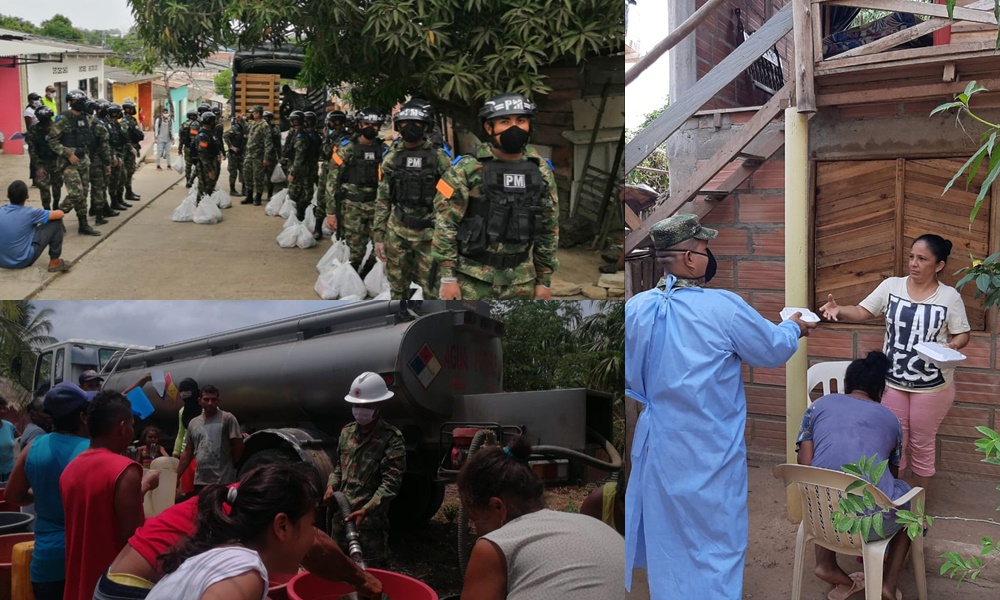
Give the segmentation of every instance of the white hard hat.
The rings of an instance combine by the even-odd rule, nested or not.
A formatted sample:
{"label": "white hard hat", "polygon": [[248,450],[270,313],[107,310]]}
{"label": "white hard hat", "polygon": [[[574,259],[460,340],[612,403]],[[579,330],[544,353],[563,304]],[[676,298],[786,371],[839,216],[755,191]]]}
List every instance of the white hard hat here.
{"label": "white hard hat", "polygon": [[365,372],[358,376],[352,383],[349,393],[345,398],[345,401],[356,404],[369,404],[383,401],[393,397],[393,393],[389,391],[385,382],[380,375],[372,372]]}

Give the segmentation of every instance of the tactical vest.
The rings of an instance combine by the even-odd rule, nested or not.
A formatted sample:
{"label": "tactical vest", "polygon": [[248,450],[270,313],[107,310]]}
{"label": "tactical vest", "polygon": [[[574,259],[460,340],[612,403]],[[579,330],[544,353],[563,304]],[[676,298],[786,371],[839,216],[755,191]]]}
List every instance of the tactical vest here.
{"label": "tactical vest", "polygon": [[112,150],[117,154],[122,154],[125,146],[127,143],[127,137],[120,122],[111,121],[109,124],[109,144]]}
{"label": "tactical vest", "polygon": [[[101,143],[96,134],[95,134],[88,151],[92,154],[95,162],[100,162],[99,158],[101,149]],[[109,129],[103,120],[96,120],[94,127],[103,127],[107,130]]]}
{"label": "tactical vest", "polygon": [[245,136],[244,129],[239,126],[233,126],[238,131],[231,131],[231,138],[230,148],[235,144],[239,148],[235,153],[242,153],[245,149]]}
{"label": "tactical vest", "polygon": [[64,147],[77,149],[75,153],[78,157],[85,156],[87,150],[93,143],[93,133],[85,115],[72,115],[72,113],[64,113],[63,118],[67,126],[62,132],[60,138],[60,142]]}
{"label": "tactical vest", "polygon": [[486,252],[486,248],[496,243],[513,244],[533,243],[542,228],[543,197],[545,185],[542,179],[538,160],[534,158],[518,163],[499,162],[488,158],[479,158],[482,165],[481,197],[469,197],[466,213],[458,228],[457,239],[459,253],[474,260],[499,268],[512,268],[527,259],[527,252],[513,255],[499,255]]}
{"label": "tactical vest", "polygon": [[416,211],[425,212],[433,207],[433,202],[436,192],[435,187],[441,175],[438,165],[437,154],[431,147],[426,149],[402,150],[395,153],[392,163],[393,171],[393,177],[391,183],[391,200],[393,204]]}
{"label": "tactical vest", "polygon": [[197,138],[200,131],[200,126],[199,122],[195,120],[190,120],[188,128],[189,146],[192,151],[197,151]]}
{"label": "tactical vest", "polygon": [[47,161],[53,161],[59,157],[50,147],[47,140],[48,128],[43,128],[40,124],[35,124],[30,128],[29,133],[33,140],[33,145],[37,153],[40,160]]}
{"label": "tactical vest", "polygon": [[320,159],[322,152],[322,139],[319,133],[314,130],[307,130],[306,132],[309,140],[307,158],[310,163],[315,163]]}
{"label": "tactical vest", "polygon": [[282,147],[281,142],[281,131],[279,127],[272,125],[266,125],[271,129],[272,143],[272,156],[276,156],[279,154]]}
{"label": "tactical vest", "polygon": [[198,152],[202,151],[200,145],[203,141],[208,143],[206,150],[210,155],[215,156],[219,154],[221,150],[221,146],[215,136],[214,132],[203,131],[199,132],[199,136],[196,138],[198,145]]}
{"label": "tactical vest", "polygon": [[381,148],[378,144],[366,145],[356,140],[353,143],[353,158],[344,170],[341,181],[345,183],[369,187],[377,185],[378,181],[378,170],[381,160]]}

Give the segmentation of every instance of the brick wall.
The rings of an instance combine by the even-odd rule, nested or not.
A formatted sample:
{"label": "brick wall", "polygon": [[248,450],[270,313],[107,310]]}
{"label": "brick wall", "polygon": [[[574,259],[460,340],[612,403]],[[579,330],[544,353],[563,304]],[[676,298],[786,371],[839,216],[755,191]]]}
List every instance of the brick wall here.
{"label": "brick wall", "polygon": [[[789,0],[732,0],[721,5],[699,25],[695,32],[696,39],[695,43],[697,60],[697,78],[701,79],[716,65],[732,52],[735,47],[738,34],[735,10],[739,8],[745,29],[755,31]],[[731,108],[762,105],[769,99],[769,95],[754,86],[748,74],[744,72],[705,105],[704,110]],[[791,34],[776,44],[786,79],[790,72],[789,66],[793,56]],[[701,7],[706,0],[697,0],[697,7]]]}

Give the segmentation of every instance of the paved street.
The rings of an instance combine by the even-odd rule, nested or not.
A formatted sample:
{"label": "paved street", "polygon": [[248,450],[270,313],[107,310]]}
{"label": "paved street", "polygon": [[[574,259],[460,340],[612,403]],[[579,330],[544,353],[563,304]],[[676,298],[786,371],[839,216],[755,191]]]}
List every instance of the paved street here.
{"label": "paved street", "polygon": [[[27,270],[0,270],[0,296],[6,298],[65,299],[317,299],[313,287],[318,274],[314,265],[330,246],[328,240],[309,250],[279,248],[274,239],[281,229],[283,219],[265,216],[263,207],[241,206],[237,197],[232,208],[223,211],[224,220],[215,226],[173,222],[170,215],[186,194],[183,179],[171,170],[157,171],[149,158],[134,178],[134,189],[142,198],[133,208],[98,228],[104,235],[100,238],[77,235],[75,214],[68,215],[63,257],[75,262],[71,271],[60,274],[47,273],[45,256]],[[586,250],[560,250],[560,280],[589,286],[598,280],[599,253]],[[25,179],[27,157],[0,155],[0,180],[6,185],[14,178]],[[31,188],[28,206],[40,206],[37,189]],[[224,168],[221,181],[228,189],[228,174]],[[575,294],[562,299],[578,299],[583,297]]]}

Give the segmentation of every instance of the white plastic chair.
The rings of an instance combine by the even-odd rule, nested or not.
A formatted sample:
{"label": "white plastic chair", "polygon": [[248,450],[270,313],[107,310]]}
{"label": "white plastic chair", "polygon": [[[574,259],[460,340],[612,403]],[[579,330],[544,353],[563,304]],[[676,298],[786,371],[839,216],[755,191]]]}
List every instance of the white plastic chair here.
{"label": "white plastic chair", "polygon": [[832,390],[831,382],[836,381],[836,389],[838,393],[844,393],[844,379],[847,367],[849,366],[851,361],[832,361],[814,364],[807,370],[807,407],[811,406],[813,400],[809,395],[816,386],[822,384],[823,391],[823,395],[831,394]]}
{"label": "white plastic chair", "polygon": [[[806,557],[806,547],[809,541],[837,553],[863,557],[865,580],[865,600],[880,600],[883,575],[883,562],[891,538],[866,542],[860,534],[855,535],[835,531],[831,514],[838,509],[839,500],[845,497],[844,489],[859,479],[847,473],[798,464],[783,464],[775,467],[773,473],[775,478],[784,480],[786,485],[797,484],[800,493],[802,518],[796,539],[791,600],[800,600]],[[912,541],[910,552],[916,581],[919,600],[927,600],[926,578],[923,549],[923,536],[917,536]],[[869,484],[856,492],[862,493],[865,488],[873,495],[877,506],[884,508],[898,508],[907,502],[924,501],[924,488],[917,487],[895,501],[891,500],[875,486]],[[906,529],[902,528],[893,535],[906,535]]]}

